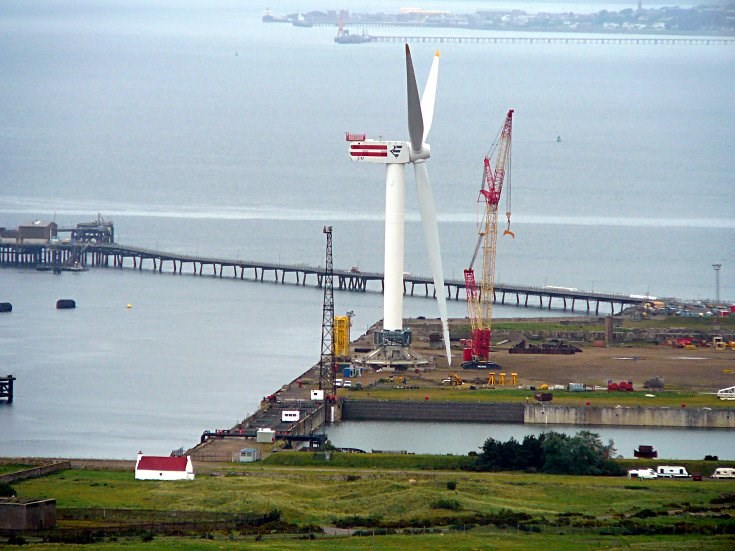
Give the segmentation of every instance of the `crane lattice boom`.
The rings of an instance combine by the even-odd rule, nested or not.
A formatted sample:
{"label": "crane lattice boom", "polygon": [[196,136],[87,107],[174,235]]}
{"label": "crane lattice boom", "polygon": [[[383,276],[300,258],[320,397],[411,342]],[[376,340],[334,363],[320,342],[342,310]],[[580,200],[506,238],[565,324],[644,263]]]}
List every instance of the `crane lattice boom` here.
{"label": "crane lattice boom", "polygon": [[[464,361],[476,362],[488,360],[490,351],[491,324],[494,288],[498,214],[498,206],[501,196],[505,175],[509,166],[511,142],[513,110],[509,110],[495,148],[485,156],[482,188],[478,200],[484,207],[482,220],[478,224],[478,243],[469,268],[464,271],[469,313],[472,330],[472,338],[465,351]],[[482,245],[482,276],[478,286],[475,277],[473,265],[479,251]],[[514,235],[510,230],[510,182],[509,180],[506,214],[509,228],[504,231],[504,235]],[[493,169],[493,153],[495,156]]]}

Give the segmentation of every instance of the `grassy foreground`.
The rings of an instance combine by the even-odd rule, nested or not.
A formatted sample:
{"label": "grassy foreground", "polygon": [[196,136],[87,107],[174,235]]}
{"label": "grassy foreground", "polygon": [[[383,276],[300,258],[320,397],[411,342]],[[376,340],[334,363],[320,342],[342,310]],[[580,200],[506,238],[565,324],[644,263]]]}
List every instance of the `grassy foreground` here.
{"label": "grassy foreground", "polygon": [[[282,524],[250,532],[230,528],[182,538],[149,534],[99,539],[95,549],[242,549],[244,544],[249,549],[419,549],[662,549],[735,549],[735,481],[631,480],[621,477],[581,477],[515,473],[486,473],[379,468],[285,467],[262,464],[244,466],[227,464],[209,473],[200,473],[193,482],[135,482],[132,471],[72,470],[15,484],[20,497],[53,498],[57,501],[60,528],[83,527],[94,529],[101,519],[80,522],[86,515],[69,515],[74,511],[144,510],[149,511],[205,511],[209,513],[263,513],[279,510]],[[321,527],[350,529],[335,537],[321,533]],[[300,528],[312,535],[288,533]],[[42,545],[29,545],[24,548],[49,548]]]}

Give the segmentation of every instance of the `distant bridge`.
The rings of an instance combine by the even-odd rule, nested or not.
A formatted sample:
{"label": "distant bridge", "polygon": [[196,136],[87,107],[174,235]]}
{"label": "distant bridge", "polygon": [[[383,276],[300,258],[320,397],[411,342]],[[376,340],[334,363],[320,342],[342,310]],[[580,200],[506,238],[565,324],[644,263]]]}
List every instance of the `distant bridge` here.
{"label": "distant bridge", "polygon": [[[60,242],[56,243],[0,243],[0,266],[29,267],[48,270],[61,266],[130,268],[139,270],[148,269],[162,273],[209,275],[222,278],[229,273],[234,278],[254,280],[286,284],[322,286],[325,274],[324,268],[298,264],[273,263],[248,260],[237,260],[170,253],[145,248],[107,243]],[[600,305],[608,305],[612,313],[646,302],[647,298],[611,293],[592,292],[562,287],[541,287],[496,283],[493,296],[494,304],[569,310],[584,308],[585,312],[599,314]],[[338,290],[358,292],[384,292],[383,273],[353,270],[333,270]],[[405,274],[403,284],[406,296],[435,297],[436,291],[432,277]],[[450,279],[445,281],[447,299],[466,300],[465,280]]]}

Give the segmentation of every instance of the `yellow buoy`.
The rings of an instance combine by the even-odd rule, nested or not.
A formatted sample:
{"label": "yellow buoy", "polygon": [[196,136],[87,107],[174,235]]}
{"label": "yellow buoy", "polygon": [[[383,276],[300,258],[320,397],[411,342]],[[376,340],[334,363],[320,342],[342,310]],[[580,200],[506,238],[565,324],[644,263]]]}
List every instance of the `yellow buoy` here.
{"label": "yellow buoy", "polygon": [[128,303],[126,307],[129,309],[133,308],[132,307],[132,304]]}

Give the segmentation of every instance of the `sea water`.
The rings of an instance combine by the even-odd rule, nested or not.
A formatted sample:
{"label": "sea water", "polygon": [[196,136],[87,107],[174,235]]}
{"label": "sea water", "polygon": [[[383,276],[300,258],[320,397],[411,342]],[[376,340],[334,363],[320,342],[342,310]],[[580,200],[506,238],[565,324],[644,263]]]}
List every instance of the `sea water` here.
{"label": "sea water", "polygon": [[[101,216],[114,221],[119,243],[204,256],[323,265],[325,224],[334,227],[334,267],[382,272],[384,192],[383,169],[349,161],[343,132],[363,131],[376,138],[406,139],[404,54],[400,44],[336,45],[332,28],[261,24],[261,8],[234,2],[39,2],[4,2],[0,10],[0,225],[9,228],[40,218],[66,227]],[[720,296],[734,298],[732,171],[731,143],[735,143],[734,49],[728,46],[496,45],[443,45],[429,170],[438,207],[445,277],[460,279],[477,242],[477,199],[483,163],[508,109],[515,108],[512,165],[504,193],[511,192],[514,239],[504,238],[498,244],[497,281],[702,300],[716,296],[714,263],[721,263]],[[111,269],[56,275],[6,268],[0,271],[0,299],[14,304],[14,312],[0,317],[0,370],[17,376],[14,404],[0,407],[0,454],[131,458],[135,452],[162,453],[194,444],[203,430],[229,427],[254,410],[260,400],[316,362],[320,351],[322,290],[312,287]],[[429,274],[410,167],[407,176],[406,272]],[[336,293],[336,314],[355,311],[353,339],[382,317],[382,297],[376,293]],[[421,88],[436,46],[418,43],[411,49]],[[406,299],[405,315],[436,317],[436,304],[423,298]],[[537,309],[495,307],[495,317],[549,315]],[[57,298],[74,298],[79,306],[71,312],[53,309]],[[450,316],[466,316],[464,304],[450,301]],[[320,8],[288,1],[283,12]],[[391,3],[374,4],[385,12]]]}

